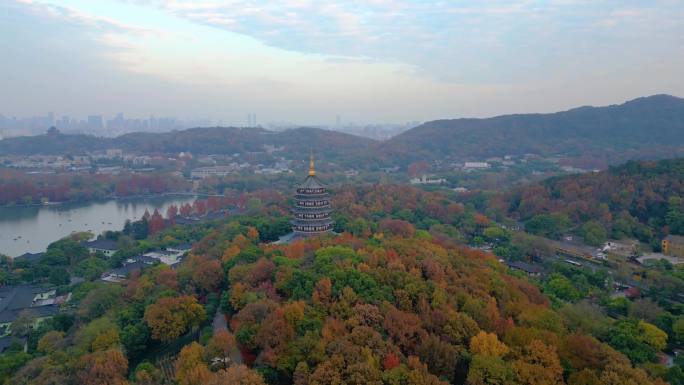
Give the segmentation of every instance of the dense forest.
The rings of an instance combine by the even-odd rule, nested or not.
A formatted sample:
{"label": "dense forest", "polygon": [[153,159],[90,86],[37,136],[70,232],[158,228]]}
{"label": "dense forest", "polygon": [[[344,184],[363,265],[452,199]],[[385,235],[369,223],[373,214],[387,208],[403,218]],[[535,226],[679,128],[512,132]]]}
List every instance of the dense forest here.
{"label": "dense forest", "polygon": [[377,154],[390,163],[405,165],[415,161],[428,160],[438,160],[448,156],[457,159],[483,159],[488,157],[531,153],[549,156],[563,155],[569,158],[595,158],[611,164],[621,163],[629,159],[658,158],[671,157],[681,152],[684,144],[684,99],[663,95],[632,100],[621,105],[602,107],[585,107],[549,114],[524,114],[508,115],[484,119],[463,119],[431,121],[407,131],[379,145]]}
{"label": "dense forest", "polygon": [[[610,317],[578,301],[580,296],[564,299],[563,282],[539,286],[522,275],[513,274],[492,255],[462,245],[478,236],[496,240],[508,236],[489,218],[439,192],[426,192],[405,185],[346,186],[334,192],[338,235],[283,244],[266,242],[287,232],[288,199],[272,191],[241,196],[244,214],[195,226],[171,226],[157,232],[135,236],[127,232],[106,234],[123,245],[114,260],[141,250],[193,241],[194,247],[182,266],[173,269],[160,265],[134,275],[122,285],[100,283],[94,273],[85,282],[60,286],[60,292],[72,291],[74,297],[65,311],[33,331],[18,327],[12,332],[29,338],[28,353],[15,346],[0,356],[0,379],[8,384],[295,384],[299,385],[346,384],[494,384],[645,385],[681,381],[684,375],[678,365],[669,370],[656,362],[658,352],[678,345],[680,328],[660,326],[659,320],[646,320],[628,312]],[[73,240],[66,239],[53,244],[39,264],[74,272],[105,257],[89,254]],[[3,259],[1,267],[16,277],[31,266],[14,266],[11,260]],[[588,283],[604,286],[605,281],[591,279]],[[582,314],[592,314],[591,323]]]}
{"label": "dense forest", "polygon": [[189,182],[175,175],[159,173],[151,174],[134,174],[124,173],[115,175],[82,173],[68,174],[30,174],[9,169],[0,168],[0,205],[38,204],[44,201],[55,202],[78,202],[115,196],[120,197],[186,191],[189,187]]}
{"label": "dense forest", "polygon": [[525,186],[494,196],[489,203],[489,213],[494,217],[508,216],[523,221],[528,232],[555,238],[570,230],[575,230],[591,244],[596,245],[604,241],[607,237],[618,239],[627,237],[636,238],[658,249],[660,239],[666,234],[684,234],[684,158],[658,161],[632,161],[602,172],[550,178],[539,183]]}

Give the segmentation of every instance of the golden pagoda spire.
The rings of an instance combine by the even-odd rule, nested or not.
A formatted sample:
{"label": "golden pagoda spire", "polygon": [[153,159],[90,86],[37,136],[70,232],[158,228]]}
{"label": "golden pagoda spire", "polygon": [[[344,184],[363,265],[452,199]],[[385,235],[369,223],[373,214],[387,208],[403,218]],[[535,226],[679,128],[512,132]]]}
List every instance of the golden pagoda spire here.
{"label": "golden pagoda spire", "polygon": [[309,176],[314,176],[316,175],[314,163],[314,157],[312,149],[310,152],[310,163],[309,172]]}

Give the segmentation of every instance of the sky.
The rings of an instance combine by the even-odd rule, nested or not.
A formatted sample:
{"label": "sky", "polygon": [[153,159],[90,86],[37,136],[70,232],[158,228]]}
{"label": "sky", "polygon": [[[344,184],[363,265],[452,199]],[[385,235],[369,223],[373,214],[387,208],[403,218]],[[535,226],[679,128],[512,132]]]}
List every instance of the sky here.
{"label": "sky", "polygon": [[124,113],[128,116],[173,116],[186,119],[206,118],[244,126],[247,114],[256,112],[259,122],[287,122],[299,124],[333,124],[338,114],[344,122],[402,122],[464,117],[480,117],[519,112],[551,112],[579,106],[617,104],[637,97],[663,93],[684,97],[684,0],[555,0],[539,1],[459,0],[445,1],[361,0],[332,1],[312,0],[253,1],[231,0],[0,0],[0,114],[7,116],[43,115],[48,111],[71,116]]}

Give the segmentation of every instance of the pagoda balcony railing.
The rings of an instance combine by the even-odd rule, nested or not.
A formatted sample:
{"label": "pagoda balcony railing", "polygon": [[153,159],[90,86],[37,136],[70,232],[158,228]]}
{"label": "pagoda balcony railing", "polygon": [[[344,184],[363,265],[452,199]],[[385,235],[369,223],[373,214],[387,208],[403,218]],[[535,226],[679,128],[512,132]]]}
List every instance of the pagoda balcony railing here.
{"label": "pagoda balcony railing", "polygon": [[329,193],[326,193],[322,194],[295,194],[294,198],[297,199],[305,200],[318,199],[325,199],[329,197],[330,195]]}
{"label": "pagoda balcony railing", "polygon": [[293,230],[297,232],[310,233],[316,233],[328,231],[332,230],[334,226],[333,224],[329,224],[331,225],[319,226],[295,226],[294,225]]}
{"label": "pagoda balcony railing", "polygon": [[326,188],[312,189],[303,188],[299,188],[295,190],[297,194],[310,195],[320,195],[328,193]]}
{"label": "pagoda balcony railing", "polygon": [[297,213],[293,216],[298,219],[325,219],[330,218],[330,213],[314,214],[301,214]]}
{"label": "pagoda balcony railing", "polygon": [[[311,208],[323,207],[330,206],[330,202],[328,201],[297,201],[296,206],[300,207]],[[304,202],[310,203],[314,203],[312,204],[304,204]]]}

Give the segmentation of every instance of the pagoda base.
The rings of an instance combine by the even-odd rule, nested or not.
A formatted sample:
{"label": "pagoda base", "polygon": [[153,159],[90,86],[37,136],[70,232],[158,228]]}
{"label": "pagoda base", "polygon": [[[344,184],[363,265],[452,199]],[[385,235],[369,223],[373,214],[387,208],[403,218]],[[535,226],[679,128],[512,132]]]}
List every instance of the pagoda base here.
{"label": "pagoda base", "polygon": [[317,236],[331,235],[335,236],[340,235],[332,230],[324,232],[312,233],[292,232],[282,236],[276,241],[273,242],[273,244],[288,244],[296,241],[314,237]]}

